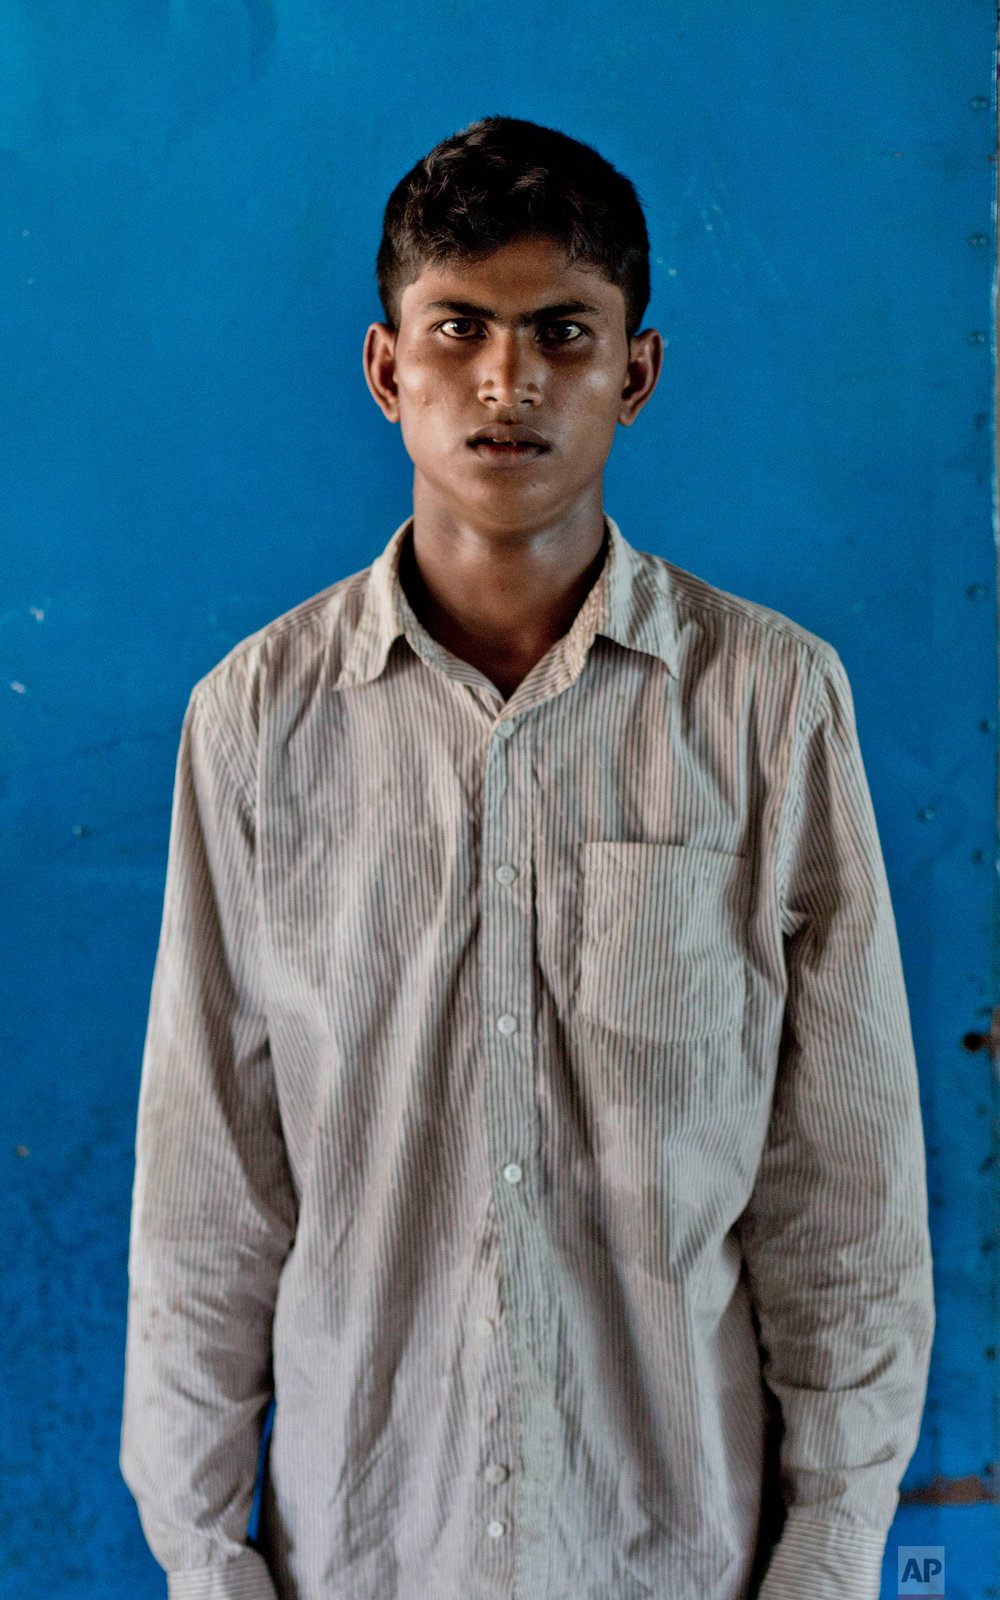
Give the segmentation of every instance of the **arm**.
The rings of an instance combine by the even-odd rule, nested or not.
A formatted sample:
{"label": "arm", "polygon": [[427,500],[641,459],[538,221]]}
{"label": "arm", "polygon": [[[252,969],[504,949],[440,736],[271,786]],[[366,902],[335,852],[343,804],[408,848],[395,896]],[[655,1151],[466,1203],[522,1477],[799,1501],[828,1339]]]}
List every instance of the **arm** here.
{"label": "arm", "polygon": [[164,917],[152,993],[140,1102],[130,1260],[130,1302],[121,1469],[136,1498],[149,1545],[168,1573],[170,1600],[273,1600],[274,1590],[262,1559],[245,1543],[262,1425],[271,1390],[271,1329],[278,1279],[295,1230],[295,1201],[280,1127],[263,1012],[254,870],[252,736],[226,736],[217,710],[196,691],[184,725],[177,772]]}
{"label": "arm", "polygon": [[933,1317],[922,1135],[907,1007],[888,891],[854,726],[849,687],[833,653],[807,684],[781,827],[778,874],[788,981],[784,1033],[768,1136],[753,1195],[740,1227],[759,1324],[766,1382],[779,1401],[783,1424],[781,1471],[787,1518],[760,1591],[760,1600],[878,1600],[883,1544],[896,1507],[899,1480],[915,1445],[925,1389]]}

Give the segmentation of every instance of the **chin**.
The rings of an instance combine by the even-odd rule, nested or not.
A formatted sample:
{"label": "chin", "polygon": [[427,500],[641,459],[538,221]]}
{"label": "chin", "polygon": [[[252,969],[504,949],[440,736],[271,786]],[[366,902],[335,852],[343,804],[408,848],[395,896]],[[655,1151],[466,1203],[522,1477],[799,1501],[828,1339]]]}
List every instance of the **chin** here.
{"label": "chin", "polygon": [[500,492],[478,498],[467,507],[467,515],[469,520],[515,530],[528,525],[543,526],[558,519],[565,511],[565,507],[557,505],[546,499],[523,493]]}

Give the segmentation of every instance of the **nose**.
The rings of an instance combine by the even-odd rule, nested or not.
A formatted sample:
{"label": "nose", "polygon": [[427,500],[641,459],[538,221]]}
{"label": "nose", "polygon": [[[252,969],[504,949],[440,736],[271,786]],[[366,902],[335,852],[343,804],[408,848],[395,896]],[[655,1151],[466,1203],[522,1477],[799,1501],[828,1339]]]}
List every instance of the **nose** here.
{"label": "nose", "polygon": [[542,394],[542,365],[531,330],[520,331],[501,329],[494,332],[484,346],[478,394],[481,401],[502,406],[534,406],[541,402]]}

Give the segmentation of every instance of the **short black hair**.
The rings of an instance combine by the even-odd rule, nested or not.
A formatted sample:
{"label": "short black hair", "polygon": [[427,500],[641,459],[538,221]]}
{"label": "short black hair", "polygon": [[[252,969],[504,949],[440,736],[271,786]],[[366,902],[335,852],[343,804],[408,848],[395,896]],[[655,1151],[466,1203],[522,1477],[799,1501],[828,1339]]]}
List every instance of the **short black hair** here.
{"label": "short black hair", "polygon": [[398,328],[400,295],[426,264],[458,257],[483,257],[524,234],[543,234],[564,245],[569,260],[595,267],[625,294],[627,334],[637,333],[650,296],[649,241],[642,206],[633,184],[591,147],[553,129],[524,120],[492,115],[443,140],[410,170],[393,191],[387,203],[376,270],[380,297],[389,326]]}

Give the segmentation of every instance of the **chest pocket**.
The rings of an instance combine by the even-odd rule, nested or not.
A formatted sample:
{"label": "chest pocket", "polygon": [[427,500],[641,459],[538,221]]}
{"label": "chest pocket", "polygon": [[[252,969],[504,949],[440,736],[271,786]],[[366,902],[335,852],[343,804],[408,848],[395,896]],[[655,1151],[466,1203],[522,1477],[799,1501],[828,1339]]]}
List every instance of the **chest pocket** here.
{"label": "chest pocket", "polygon": [[662,1043],[694,1041],[736,1027],[741,1023],[745,997],[745,977],[740,946],[743,859],[725,853],[672,845],[600,841],[582,844],[582,926],[577,1010],[581,1015],[612,1031]]}

